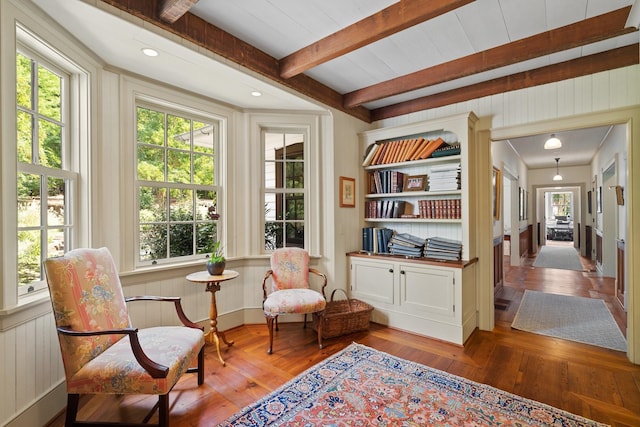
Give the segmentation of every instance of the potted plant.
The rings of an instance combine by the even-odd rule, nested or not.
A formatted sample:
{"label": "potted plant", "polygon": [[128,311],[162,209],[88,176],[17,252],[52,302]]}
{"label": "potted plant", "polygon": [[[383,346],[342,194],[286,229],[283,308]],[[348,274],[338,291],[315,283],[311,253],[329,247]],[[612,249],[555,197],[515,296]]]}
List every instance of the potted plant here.
{"label": "potted plant", "polygon": [[210,258],[207,261],[207,270],[210,275],[221,275],[225,269],[226,261],[221,246],[220,241],[216,241],[213,245]]}

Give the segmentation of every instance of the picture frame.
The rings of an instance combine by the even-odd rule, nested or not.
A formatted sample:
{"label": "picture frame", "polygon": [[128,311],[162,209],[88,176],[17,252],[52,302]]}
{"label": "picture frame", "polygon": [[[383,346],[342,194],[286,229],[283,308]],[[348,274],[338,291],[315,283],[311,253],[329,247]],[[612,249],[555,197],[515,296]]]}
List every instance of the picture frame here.
{"label": "picture frame", "polygon": [[597,190],[596,197],[597,213],[601,213],[603,212],[602,199],[602,186],[599,186]]}
{"label": "picture frame", "polygon": [[501,197],[502,177],[501,170],[494,167],[493,169],[492,186],[492,205],[493,217],[494,221],[500,221],[501,201]]}
{"label": "picture frame", "polygon": [[621,205],[620,206],[624,205],[623,188],[622,186],[618,185],[617,185],[613,188],[615,188],[617,205]]}
{"label": "picture frame", "polygon": [[587,208],[588,214],[592,214],[592,192],[590,189],[587,193]]}
{"label": "picture frame", "polygon": [[416,191],[425,191],[427,183],[427,175],[405,175],[403,185],[403,192]]}
{"label": "picture frame", "polygon": [[340,176],[339,181],[339,189],[340,207],[347,207],[354,208],[355,206],[356,195],[355,178],[352,178]]}

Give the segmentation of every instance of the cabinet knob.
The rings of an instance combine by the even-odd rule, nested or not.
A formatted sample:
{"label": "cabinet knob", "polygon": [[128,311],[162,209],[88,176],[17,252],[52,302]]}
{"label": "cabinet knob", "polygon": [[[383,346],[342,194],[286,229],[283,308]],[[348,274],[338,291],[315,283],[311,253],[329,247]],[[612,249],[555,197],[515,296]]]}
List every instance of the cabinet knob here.
{"label": "cabinet knob", "polygon": [[405,273],[405,271],[404,270],[400,270],[402,271],[399,273],[404,275]]}
{"label": "cabinet knob", "polygon": [[388,273],[392,273],[395,271],[392,269],[387,270],[390,272]]}

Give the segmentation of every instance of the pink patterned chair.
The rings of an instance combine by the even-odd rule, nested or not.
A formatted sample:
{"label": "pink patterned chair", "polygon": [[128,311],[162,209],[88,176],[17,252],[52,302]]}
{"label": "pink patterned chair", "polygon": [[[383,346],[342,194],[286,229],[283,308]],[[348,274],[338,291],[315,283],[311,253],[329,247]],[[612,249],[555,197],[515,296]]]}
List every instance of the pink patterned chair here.
{"label": "pink patterned chair", "polygon": [[[309,267],[309,255],[307,251],[299,248],[292,247],[278,249],[271,255],[271,268],[266,274],[263,281],[263,307],[269,331],[269,346],[268,353],[272,355],[273,347],[273,334],[274,324],[278,331],[277,319],[279,315],[288,314],[304,314],[304,325],[306,329],[307,314],[314,313],[319,317],[323,317],[326,304],[326,299],[324,292],[327,282],[326,276],[317,270]],[[322,279],[321,292],[311,289],[309,279],[310,271]],[[318,323],[318,340],[319,348],[322,349],[322,318]],[[271,276],[270,287],[268,285],[268,280]]]}
{"label": "pink patterned chair", "polygon": [[[106,425],[102,423],[76,421],[80,394],[158,394],[159,401],[143,422],[147,421],[159,407],[159,421],[157,426],[169,426],[169,393],[184,372],[198,372],[198,386],[204,382],[204,341],[203,328],[187,319],[182,309],[179,297],[161,297],[145,296],[125,298],[114,262],[108,248],[72,250],[63,256],[46,260],[44,264],[53,307],[65,372],[68,397],[65,426],[92,425]],[[165,326],[137,329],[132,326],[125,302],[140,300],[169,301],[175,305],[177,316],[184,326]],[[197,359],[197,368],[191,366]]]}

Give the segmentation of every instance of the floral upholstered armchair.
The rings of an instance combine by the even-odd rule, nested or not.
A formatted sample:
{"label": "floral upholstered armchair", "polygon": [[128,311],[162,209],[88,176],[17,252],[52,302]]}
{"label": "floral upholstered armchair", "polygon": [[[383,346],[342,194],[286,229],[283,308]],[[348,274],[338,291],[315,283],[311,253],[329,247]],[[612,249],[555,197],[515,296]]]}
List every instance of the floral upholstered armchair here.
{"label": "floral upholstered armchair", "polygon": [[[293,247],[277,249],[271,256],[271,269],[267,271],[263,281],[263,307],[269,331],[269,346],[268,353],[271,354],[273,350],[273,334],[274,324],[278,331],[277,320],[278,316],[284,314],[304,314],[304,326],[306,329],[307,314],[314,313],[320,318],[318,325],[318,343],[320,350],[322,346],[322,319],[326,305],[326,298],[324,292],[327,282],[326,276],[317,270],[309,267],[309,253],[303,249]],[[309,273],[313,273],[322,279],[321,291],[319,292],[310,288]]]}
{"label": "floral upholstered armchair", "polygon": [[[125,298],[114,262],[108,248],[72,250],[63,256],[46,260],[44,264],[52,302],[65,372],[68,397],[65,426],[92,425],[76,420],[80,394],[158,394],[158,426],[169,426],[169,393],[184,372],[198,372],[198,386],[204,382],[204,341],[203,328],[187,319],[183,311],[178,297],[158,297],[146,296]],[[163,326],[138,329],[131,324],[126,303],[139,300],[168,301],[175,305],[178,317],[184,326]],[[197,368],[191,366],[197,359]],[[155,406],[147,418],[153,415]]]}

